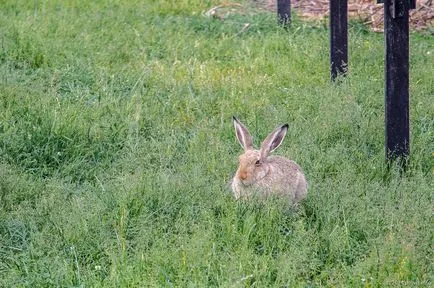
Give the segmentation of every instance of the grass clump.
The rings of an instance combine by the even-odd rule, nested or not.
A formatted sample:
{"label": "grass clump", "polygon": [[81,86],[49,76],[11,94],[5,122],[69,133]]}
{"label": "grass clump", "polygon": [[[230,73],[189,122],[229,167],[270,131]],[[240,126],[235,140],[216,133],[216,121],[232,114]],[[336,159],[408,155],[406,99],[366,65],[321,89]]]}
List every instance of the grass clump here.
{"label": "grass clump", "polygon": [[[430,287],[432,283],[431,244],[433,113],[430,105],[433,92],[432,67],[428,65],[432,52],[431,39],[419,34],[411,35],[411,156],[406,172],[384,163],[383,37],[363,30],[357,25],[350,25],[350,73],[338,86],[329,82],[327,29],[296,20],[287,31],[276,25],[275,15],[249,7],[222,20],[204,17],[204,12],[220,1],[65,1],[5,1],[1,9],[0,96],[0,284],[6,287],[49,286],[78,286],[105,287],[152,286],[293,287],[312,286],[371,287]],[[250,128],[256,144],[275,126],[288,122],[291,127],[278,153],[293,159],[303,167],[310,185],[307,199],[296,209],[276,198],[262,202],[235,202],[228,186],[241,149],[235,139],[231,115],[239,116]]]}

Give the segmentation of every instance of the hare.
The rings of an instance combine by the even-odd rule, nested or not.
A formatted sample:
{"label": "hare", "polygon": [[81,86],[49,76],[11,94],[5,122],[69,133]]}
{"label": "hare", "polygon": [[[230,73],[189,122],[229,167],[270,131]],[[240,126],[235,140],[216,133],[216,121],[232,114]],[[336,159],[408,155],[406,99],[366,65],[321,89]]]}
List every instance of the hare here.
{"label": "hare", "polygon": [[235,128],[236,136],[239,142],[244,149],[244,153],[239,158],[239,166],[233,179],[231,185],[234,195],[236,199],[248,199],[256,194],[261,199],[271,195],[276,195],[286,197],[294,204],[305,198],[307,194],[307,183],[304,175],[299,165],[293,161],[280,156],[269,156],[270,153],[280,146],[288,130],[288,123],[276,129],[266,137],[261,146],[260,150],[254,150],[252,142],[252,138],[247,128],[235,117],[233,117],[233,123]]}

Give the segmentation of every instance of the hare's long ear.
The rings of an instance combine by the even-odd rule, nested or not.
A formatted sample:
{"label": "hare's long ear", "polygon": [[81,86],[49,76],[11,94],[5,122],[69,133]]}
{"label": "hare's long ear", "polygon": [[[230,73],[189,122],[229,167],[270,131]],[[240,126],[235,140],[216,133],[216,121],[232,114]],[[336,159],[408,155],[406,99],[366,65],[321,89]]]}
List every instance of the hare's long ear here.
{"label": "hare's long ear", "polygon": [[248,130],[237,118],[233,116],[233,123],[235,128],[236,136],[239,142],[243,148],[245,150],[252,149],[253,147],[252,142],[252,138]]}
{"label": "hare's long ear", "polygon": [[278,128],[268,135],[266,139],[262,142],[260,153],[261,151],[261,158],[264,159],[273,151],[278,147],[279,147],[283,140],[287,132],[288,128],[288,124],[286,124]]}

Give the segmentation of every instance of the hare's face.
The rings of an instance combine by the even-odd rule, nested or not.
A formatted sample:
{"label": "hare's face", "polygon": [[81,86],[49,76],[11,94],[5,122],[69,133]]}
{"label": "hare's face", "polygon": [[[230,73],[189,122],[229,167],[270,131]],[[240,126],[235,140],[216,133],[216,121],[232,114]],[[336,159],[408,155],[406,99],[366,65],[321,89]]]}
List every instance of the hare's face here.
{"label": "hare's face", "polygon": [[240,181],[243,185],[248,186],[253,184],[264,177],[268,172],[269,167],[266,162],[265,164],[261,158],[261,155],[259,151],[251,149],[244,151],[246,152],[239,157],[239,166],[237,171],[236,176]]}

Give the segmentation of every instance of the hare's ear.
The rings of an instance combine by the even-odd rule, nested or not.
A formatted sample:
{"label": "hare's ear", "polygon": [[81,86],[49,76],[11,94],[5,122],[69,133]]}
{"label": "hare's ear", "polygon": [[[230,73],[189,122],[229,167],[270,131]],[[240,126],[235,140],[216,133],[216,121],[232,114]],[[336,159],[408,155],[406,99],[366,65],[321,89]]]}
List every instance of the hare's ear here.
{"label": "hare's ear", "polygon": [[279,147],[283,140],[287,132],[288,128],[288,124],[286,124],[278,128],[268,135],[266,139],[262,142],[260,153],[261,151],[261,158],[263,159],[265,158],[273,151],[278,147]]}
{"label": "hare's ear", "polygon": [[239,142],[243,148],[245,150],[252,149],[253,147],[252,142],[252,138],[248,130],[237,118],[233,116],[233,123],[235,128],[236,136]]}

